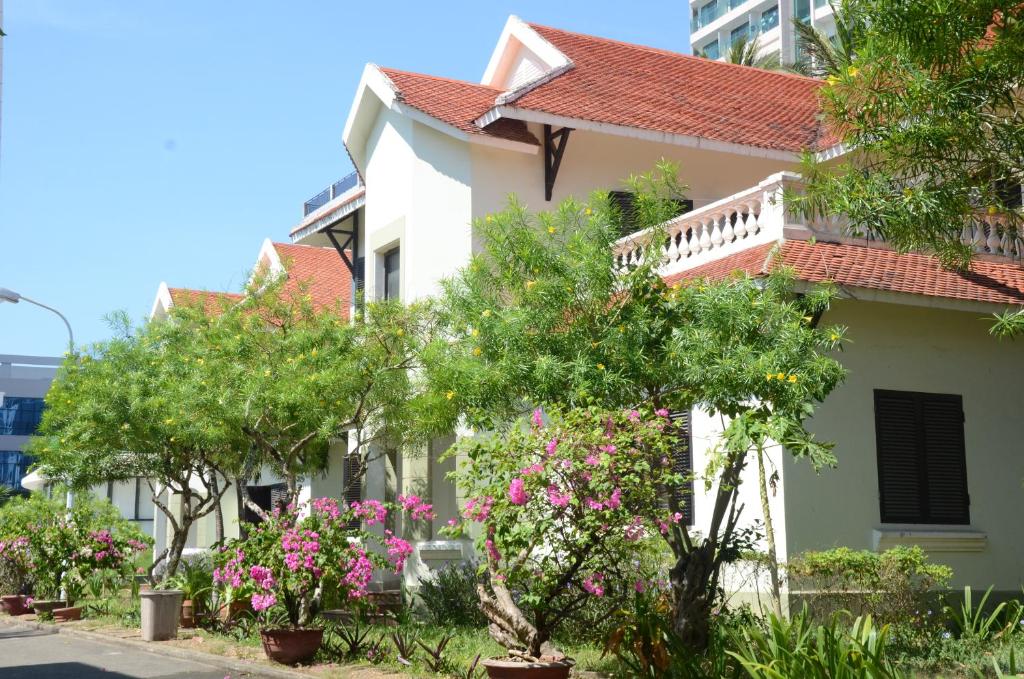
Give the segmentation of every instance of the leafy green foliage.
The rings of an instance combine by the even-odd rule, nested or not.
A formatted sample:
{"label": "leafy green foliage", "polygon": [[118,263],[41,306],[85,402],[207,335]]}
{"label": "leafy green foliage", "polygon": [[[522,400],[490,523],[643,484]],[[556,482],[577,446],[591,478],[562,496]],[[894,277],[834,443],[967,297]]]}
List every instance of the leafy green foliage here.
{"label": "leafy green foliage", "polygon": [[866,550],[853,550],[843,547],[824,551],[806,552],[791,560],[787,567],[792,587],[806,593],[810,613],[819,619],[825,619],[837,611],[850,611],[892,625],[895,634],[935,634],[939,623],[938,616],[928,612],[938,610],[931,601],[936,591],[944,589],[952,576],[952,570],[946,565],[931,563],[922,548],[900,546],[881,552]]}
{"label": "leafy green foliage", "polygon": [[804,171],[809,194],[800,201],[809,214],[847,215],[855,232],[883,238],[901,250],[923,249],[935,251],[946,263],[965,266],[972,253],[960,240],[965,229],[988,221],[987,228],[1015,238],[1024,216],[1019,205],[1019,188],[1024,179],[1024,132],[1018,76],[1024,68],[1024,33],[1021,4],[1008,0],[914,0],[906,3],[887,0],[849,0],[843,7],[847,15],[857,18],[859,48],[847,67],[829,77],[823,96],[826,118],[851,153],[845,163],[828,168],[808,157]]}
{"label": "leafy green foliage", "polygon": [[475,563],[450,563],[421,580],[416,594],[419,601],[419,612],[427,623],[440,626],[449,625],[484,628],[488,622],[480,609],[477,585],[481,580]]}
{"label": "leafy green foliage", "polygon": [[988,588],[982,597],[975,603],[971,588],[966,586],[958,605],[947,605],[944,610],[959,638],[981,641],[995,640],[1008,633],[1016,632],[1021,618],[1021,606],[1019,602],[999,602],[989,607],[988,602],[993,587]]}

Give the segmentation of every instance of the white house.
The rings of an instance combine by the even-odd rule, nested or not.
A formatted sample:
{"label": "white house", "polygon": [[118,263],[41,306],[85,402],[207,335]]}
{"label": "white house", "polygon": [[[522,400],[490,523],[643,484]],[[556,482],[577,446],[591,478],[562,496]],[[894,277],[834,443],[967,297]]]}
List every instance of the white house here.
{"label": "white house", "polygon": [[[738,269],[757,277],[780,265],[791,266],[801,282],[835,281],[843,295],[822,321],[847,325],[851,342],[838,358],[850,371],[849,379],[828,398],[810,425],[819,438],[836,441],[840,468],[819,475],[775,452],[781,482],[772,502],[781,559],[806,550],[842,545],[870,550],[907,542],[923,545],[935,559],[956,569],[955,583],[1018,591],[1024,559],[1024,531],[1015,517],[1023,498],[1024,458],[1017,450],[1024,435],[1017,413],[1024,358],[1020,344],[993,340],[984,319],[993,312],[1024,304],[1020,243],[1007,238],[993,217],[964,235],[980,254],[968,274],[946,271],[930,256],[895,253],[881,241],[847,238],[839,220],[805,225],[788,214],[782,195],[805,148],[830,161],[843,153],[820,121],[816,81],[793,75],[763,71],[531,24],[510,17],[478,84],[367,64],[345,124],[343,142],[357,172],[306,203],[303,218],[290,234],[294,243],[333,249],[338,256],[328,264],[348,273],[370,299],[396,296],[408,301],[437,292],[439,281],[465,263],[478,244],[471,221],[501,208],[511,192],[535,211],[596,190],[621,190],[623,177],[651,169],[661,157],[678,162],[694,208],[671,222],[663,269],[666,278],[721,276]],[[411,490],[429,493],[438,515],[437,525],[416,535],[418,550],[410,578],[439,562],[468,554],[468,545],[434,540],[437,528],[456,511],[459,499],[444,474],[454,462],[437,460],[455,436],[391,457],[371,471],[362,492],[374,498]],[[717,431],[713,417],[697,411],[691,424],[695,467],[700,470]],[[621,240],[617,257],[628,262],[640,233]],[[710,496],[695,497],[695,524],[706,520]],[[747,519],[757,518],[755,490],[748,486]],[[337,495],[341,487],[333,481],[311,492]]]}

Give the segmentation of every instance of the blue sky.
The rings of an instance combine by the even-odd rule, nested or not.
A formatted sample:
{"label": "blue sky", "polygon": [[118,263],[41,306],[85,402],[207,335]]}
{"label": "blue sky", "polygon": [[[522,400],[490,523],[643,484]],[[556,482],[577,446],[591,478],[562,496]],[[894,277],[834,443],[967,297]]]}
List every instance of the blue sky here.
{"label": "blue sky", "polygon": [[[680,51],[688,51],[688,4],[682,0],[521,2],[319,2],[219,1],[133,2],[106,0],[5,0],[4,7],[2,118],[0,122],[0,284],[58,308],[69,317],[78,342],[95,342],[110,335],[103,316],[121,308],[139,320],[148,313],[158,285],[237,290],[265,237],[284,241],[301,214],[301,202],[351,170],[339,137],[363,66],[367,62],[477,82],[509,13],[532,22]],[[57,354],[66,348],[66,332],[56,316],[26,304],[0,304],[0,353]]]}

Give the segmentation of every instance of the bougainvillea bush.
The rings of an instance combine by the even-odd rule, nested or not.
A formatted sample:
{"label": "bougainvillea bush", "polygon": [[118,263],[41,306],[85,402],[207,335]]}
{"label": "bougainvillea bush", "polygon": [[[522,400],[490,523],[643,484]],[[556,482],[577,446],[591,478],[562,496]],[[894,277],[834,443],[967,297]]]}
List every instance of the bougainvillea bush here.
{"label": "bougainvillea bush", "polygon": [[642,541],[655,537],[683,518],[659,506],[658,489],[678,487],[685,480],[672,469],[671,450],[675,438],[667,410],[653,413],[630,410],[610,412],[583,407],[562,413],[535,411],[528,422],[493,437],[466,439],[457,448],[469,458],[455,473],[455,480],[468,498],[461,521],[453,522],[454,533],[478,523],[477,548],[486,558],[487,583],[479,586],[481,603],[492,637],[516,655],[549,659],[561,658],[561,653],[551,643],[552,632],[594,598],[623,596],[646,586],[650,575],[640,571],[634,558]]}
{"label": "bougainvillea bush", "polygon": [[30,575],[34,569],[28,545],[28,537],[20,536],[4,540],[0,538],[0,593],[7,594],[14,594],[23,593],[30,581]]}
{"label": "bougainvillea bush", "polygon": [[246,539],[233,541],[220,552],[214,574],[215,581],[235,596],[248,595],[253,608],[268,627],[284,622],[294,628],[309,627],[325,601],[358,601],[365,597],[375,569],[387,569],[400,574],[413,550],[409,543],[388,530],[381,536],[368,530],[351,528],[357,521],[368,528],[385,524],[389,512],[406,511],[412,521],[433,519],[432,507],[415,496],[401,496],[397,507],[371,499],[342,507],[332,498],[318,498],[300,506],[276,511],[266,520],[253,527]]}

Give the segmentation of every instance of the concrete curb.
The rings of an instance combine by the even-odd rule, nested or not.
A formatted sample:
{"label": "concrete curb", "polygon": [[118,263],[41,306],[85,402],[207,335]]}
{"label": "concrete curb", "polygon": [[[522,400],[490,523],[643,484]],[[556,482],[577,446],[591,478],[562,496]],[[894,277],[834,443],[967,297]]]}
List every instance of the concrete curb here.
{"label": "concrete curb", "polygon": [[250,661],[230,658],[200,651],[164,645],[159,642],[148,642],[111,636],[101,633],[64,627],[60,625],[27,620],[20,620],[16,617],[1,616],[0,625],[11,627],[25,627],[81,639],[100,642],[110,645],[126,645],[149,653],[201,663],[239,674],[246,674],[277,679],[310,679],[310,674]]}

